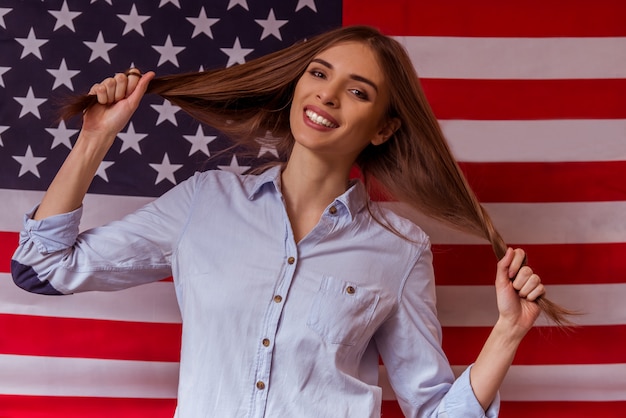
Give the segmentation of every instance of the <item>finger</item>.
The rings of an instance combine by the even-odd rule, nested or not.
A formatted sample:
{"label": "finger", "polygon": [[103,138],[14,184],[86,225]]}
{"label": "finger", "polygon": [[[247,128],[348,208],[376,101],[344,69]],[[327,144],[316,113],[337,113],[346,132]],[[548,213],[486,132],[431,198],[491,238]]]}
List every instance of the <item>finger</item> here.
{"label": "finger", "polygon": [[115,94],[117,83],[116,79],[114,77],[110,77],[106,79],[101,83],[105,88],[106,97],[106,101],[105,104],[113,104],[115,101]]}
{"label": "finger", "polygon": [[520,291],[528,281],[528,279],[533,275],[533,271],[529,266],[524,266],[518,272],[514,279],[511,279],[514,287],[516,291]]}
{"label": "finger", "polygon": [[136,77],[131,78],[138,78],[136,86],[131,93],[128,98],[132,105],[136,107],[138,106],[141,99],[145,93],[151,80],[155,77],[155,72],[149,71],[141,76],[140,78]]}
{"label": "finger", "polygon": [[540,297],[542,297],[547,293],[543,284],[540,284],[532,290],[526,297],[527,300],[531,301],[535,301]]}
{"label": "finger", "polygon": [[505,255],[498,261],[497,266],[496,279],[496,283],[504,284],[508,284],[510,280],[508,273],[509,271],[510,265],[513,260],[514,256],[514,252],[511,248],[507,248]]}
{"label": "finger", "polygon": [[510,279],[514,279],[520,270],[527,262],[527,258],[526,254],[524,250],[518,248],[514,250],[514,257],[509,267],[508,275]]}
{"label": "finger", "polygon": [[136,68],[129,68],[125,73],[127,80],[126,97],[129,97],[135,89],[139,82],[142,76],[141,71]]}
{"label": "finger", "polygon": [[124,99],[127,95],[127,90],[128,80],[127,76],[123,73],[118,73],[114,75],[115,84],[113,94],[113,98],[114,102]]}
{"label": "finger", "polygon": [[[519,296],[523,298],[527,298],[530,293],[541,284],[541,280],[537,274],[532,274],[526,278],[524,282],[518,290]],[[516,283],[514,281],[514,287],[516,287]]]}
{"label": "finger", "polygon": [[107,85],[107,80],[110,79],[106,79],[99,83],[95,84],[92,88],[91,91],[96,95],[98,103],[104,105],[109,104],[109,97]]}

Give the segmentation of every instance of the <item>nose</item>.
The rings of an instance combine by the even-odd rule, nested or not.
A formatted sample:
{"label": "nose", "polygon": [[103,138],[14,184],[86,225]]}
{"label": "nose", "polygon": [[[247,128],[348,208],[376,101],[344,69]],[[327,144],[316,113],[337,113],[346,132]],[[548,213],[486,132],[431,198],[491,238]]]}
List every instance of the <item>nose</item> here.
{"label": "nose", "polygon": [[333,85],[332,83],[327,83],[318,91],[317,96],[318,100],[324,105],[335,108],[339,106],[338,87]]}

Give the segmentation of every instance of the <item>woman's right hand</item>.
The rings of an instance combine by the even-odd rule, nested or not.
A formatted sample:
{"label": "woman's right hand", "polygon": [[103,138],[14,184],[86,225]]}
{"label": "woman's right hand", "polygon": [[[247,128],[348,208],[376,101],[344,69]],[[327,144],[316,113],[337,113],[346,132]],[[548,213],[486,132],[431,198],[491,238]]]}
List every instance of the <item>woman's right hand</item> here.
{"label": "woman's right hand", "polygon": [[151,71],[141,75],[138,69],[133,68],[126,73],[118,73],[113,76],[93,85],[88,94],[97,96],[98,104],[92,106],[84,113],[82,130],[84,134],[108,139],[112,142],[117,135],[126,125],[139,105],[149,83],[154,78],[155,73]]}
{"label": "woman's right hand", "polygon": [[132,69],[137,75],[128,75],[120,73],[92,86],[89,94],[97,96],[98,103],[90,107],[83,115],[83,127],[76,142],[65,161],[46,192],[39,207],[33,217],[37,220],[74,210],[81,206],[83,199],[96,172],[117,135],[126,125],[137,108],[147,88],[148,84],[155,74],[151,71],[141,76],[138,70]]}

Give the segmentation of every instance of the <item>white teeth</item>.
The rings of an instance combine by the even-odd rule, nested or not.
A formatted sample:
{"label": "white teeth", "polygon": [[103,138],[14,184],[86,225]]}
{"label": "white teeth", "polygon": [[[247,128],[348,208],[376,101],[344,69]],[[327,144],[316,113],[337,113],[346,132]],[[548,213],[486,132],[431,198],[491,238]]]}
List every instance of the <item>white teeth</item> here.
{"label": "white teeth", "polygon": [[338,126],[327,119],[310,110],[306,110],[306,114],[308,118],[316,124],[331,128],[335,128]]}

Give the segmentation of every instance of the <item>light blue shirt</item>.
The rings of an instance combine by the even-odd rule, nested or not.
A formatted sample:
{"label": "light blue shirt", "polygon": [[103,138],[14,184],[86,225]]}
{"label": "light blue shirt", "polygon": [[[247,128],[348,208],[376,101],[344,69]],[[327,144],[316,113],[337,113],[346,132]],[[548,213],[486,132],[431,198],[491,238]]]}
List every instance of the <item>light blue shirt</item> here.
{"label": "light blue shirt", "polygon": [[471,390],[468,368],[456,381],[441,347],[441,330],[436,314],[432,256],[428,237],[412,223],[372,203],[371,210],[411,241],[399,237],[374,220],[366,205],[367,194],[361,182],[356,181],[325,210],[316,227],[296,244],[281,194],[279,166],[258,175],[241,176],[221,171],[198,173],[153,202],[121,220],[78,234],[81,209],[35,222],[28,213],[12,266],[15,282],[29,292],[66,294],[92,290],[117,290],[157,280],[172,274],[183,322],[177,418],[224,417],[380,417],[382,394],[378,383],[379,357],[383,360],[398,400],[407,417],[497,417],[499,402],[498,398],[485,414]]}

